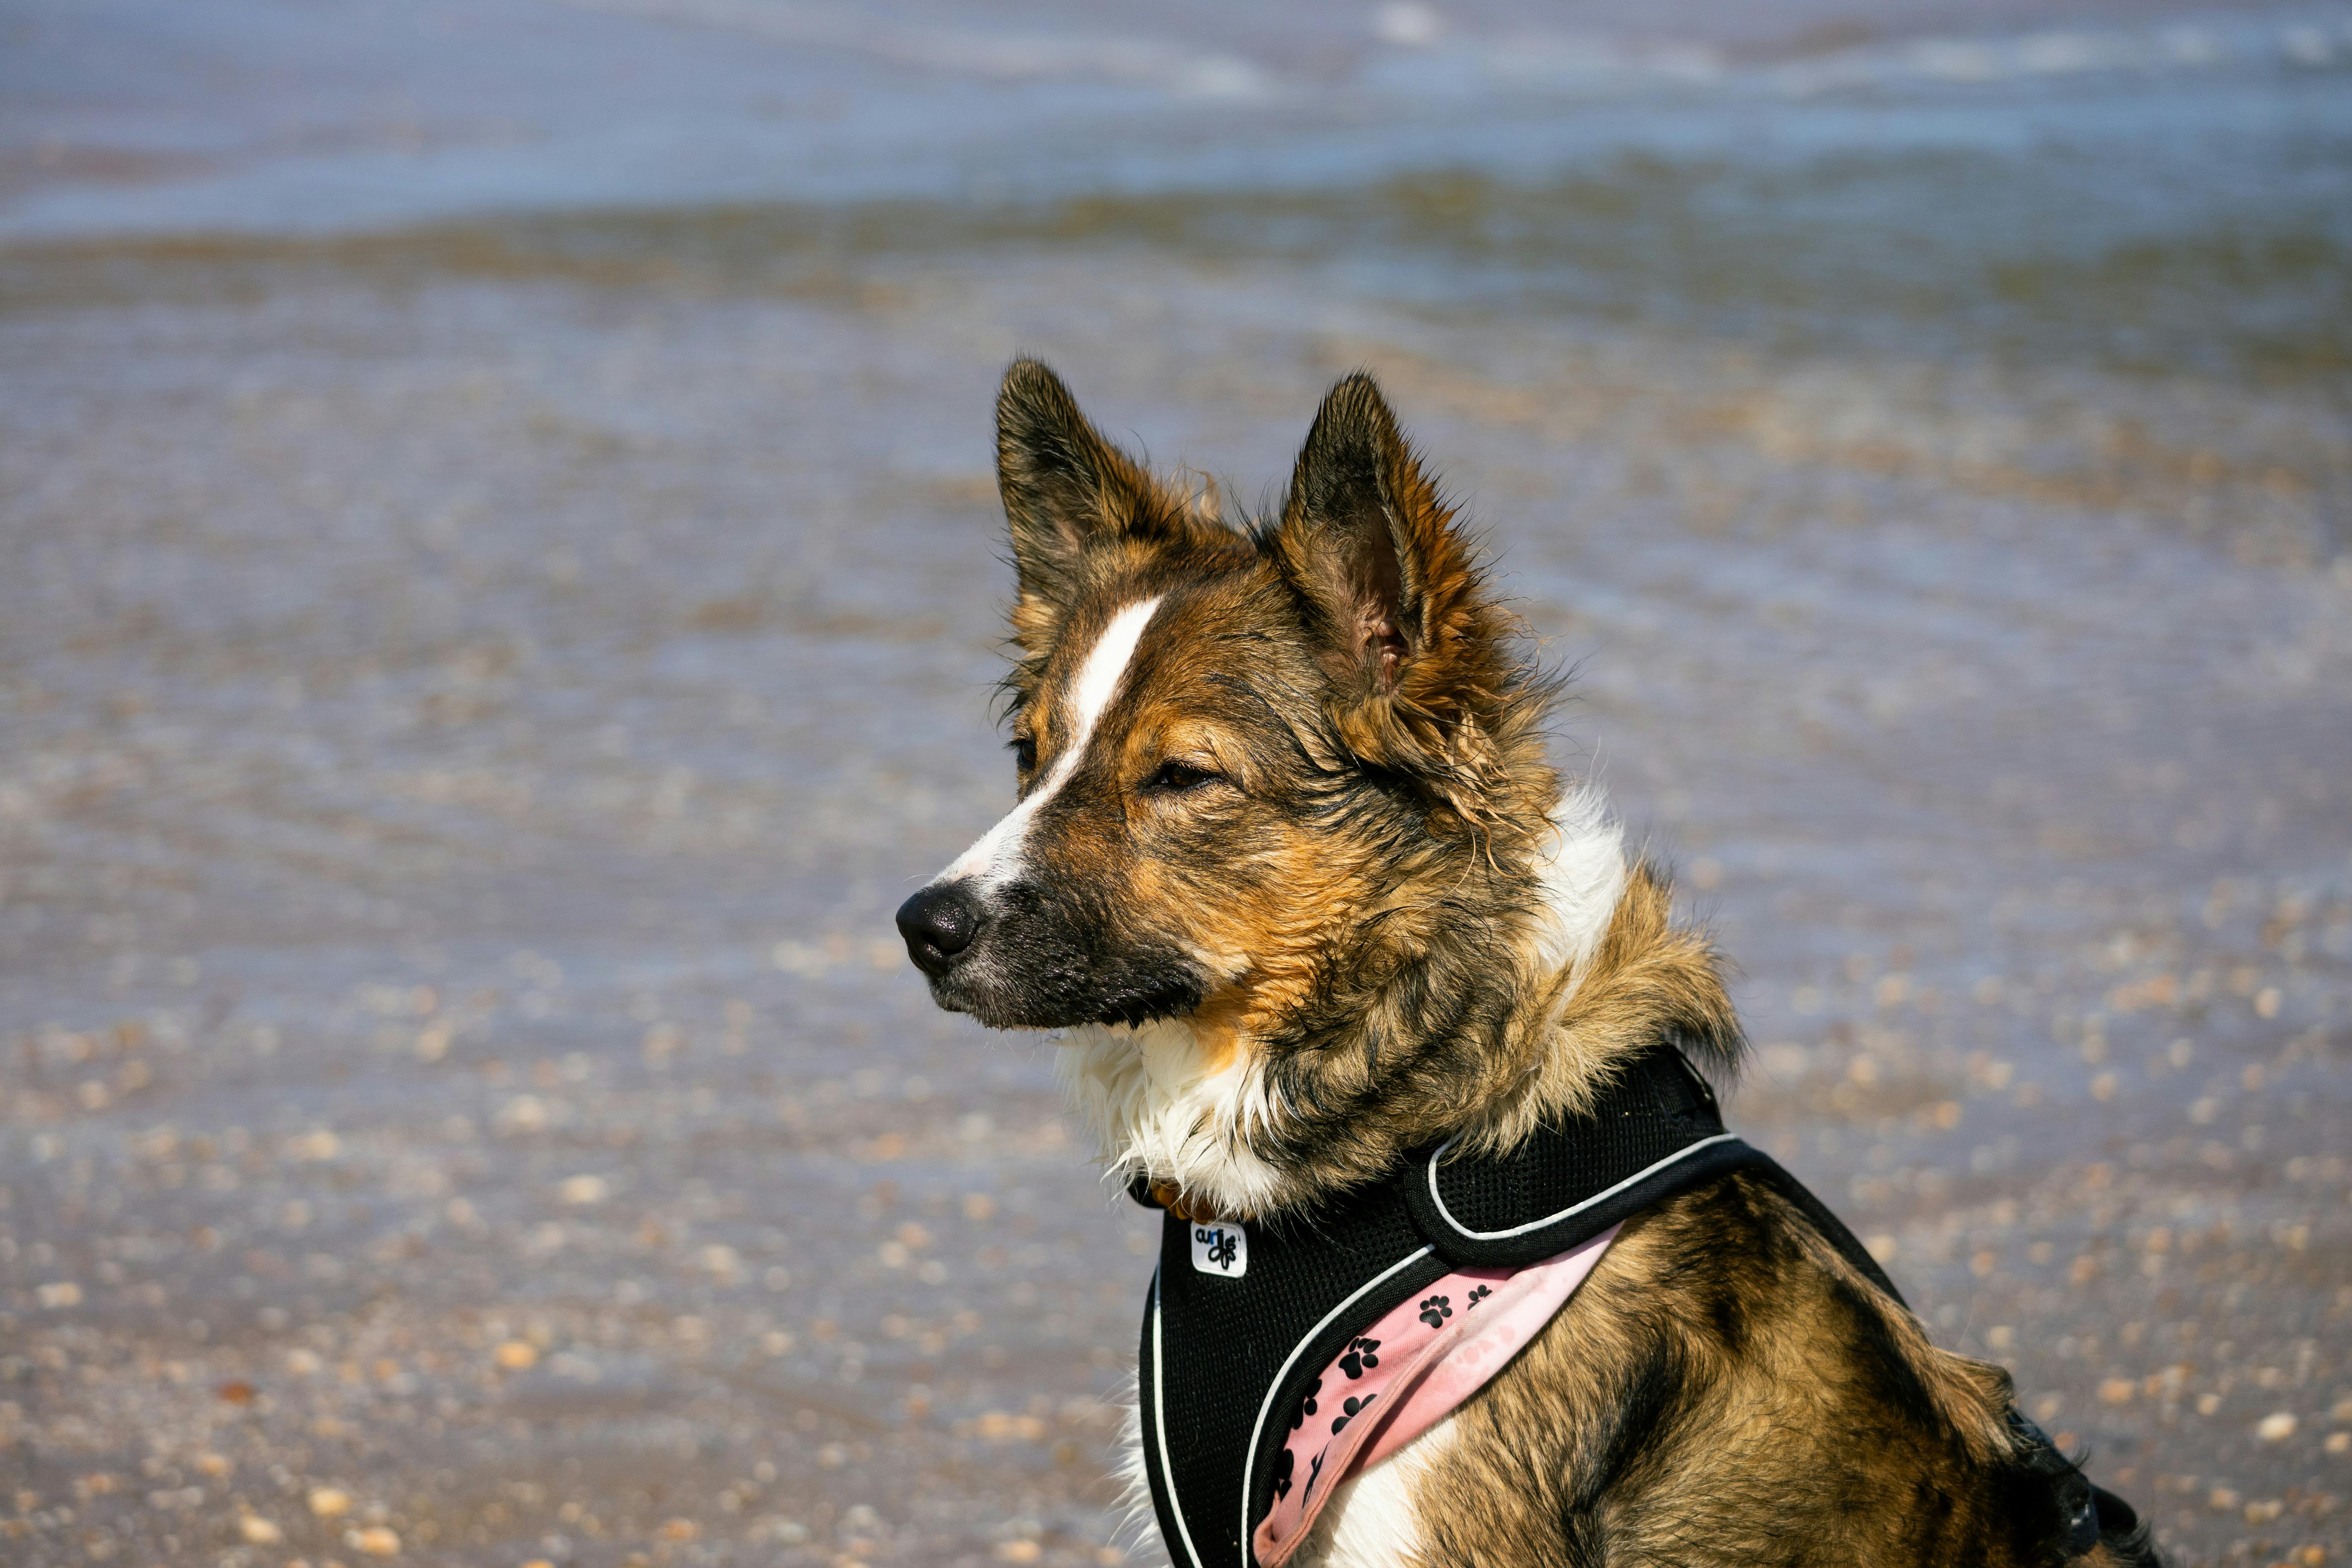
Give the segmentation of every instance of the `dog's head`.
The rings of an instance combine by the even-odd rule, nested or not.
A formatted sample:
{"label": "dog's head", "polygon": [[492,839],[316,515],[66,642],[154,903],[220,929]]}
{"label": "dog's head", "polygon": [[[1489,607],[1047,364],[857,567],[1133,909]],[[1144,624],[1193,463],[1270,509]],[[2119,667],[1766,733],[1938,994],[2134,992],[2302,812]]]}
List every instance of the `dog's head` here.
{"label": "dog's head", "polygon": [[1528,855],[1559,789],[1538,733],[1549,691],[1520,656],[1511,618],[1486,595],[1473,555],[1370,377],[1351,375],[1330,391],[1307,439],[1279,516],[1244,528],[1146,471],[1093,428],[1053,372],[1026,359],[1008,371],[998,404],[998,469],[1018,577],[1009,690],[1018,805],[900,910],[898,923],[939,1005],[997,1026],[1062,1026],[1204,1016],[1246,1027],[1253,1037],[1333,1027],[1370,986],[1526,906]]}

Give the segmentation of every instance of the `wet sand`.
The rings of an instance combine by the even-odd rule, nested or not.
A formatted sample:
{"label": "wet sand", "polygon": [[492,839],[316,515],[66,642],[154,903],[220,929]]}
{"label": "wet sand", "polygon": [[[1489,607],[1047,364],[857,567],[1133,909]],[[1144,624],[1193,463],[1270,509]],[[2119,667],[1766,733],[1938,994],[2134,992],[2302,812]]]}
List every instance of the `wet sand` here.
{"label": "wet sand", "polygon": [[[1529,187],[1476,175],[1315,192],[489,220],[373,237],[79,242],[0,259],[0,1559],[22,1563],[1157,1563],[1107,1478],[1154,1227],[1101,1184],[1059,1121],[1045,1044],[936,1014],[890,931],[889,910],[1008,804],[1011,772],[988,717],[1004,595],[986,424],[995,375],[1015,348],[1052,360],[1107,427],[1254,500],[1281,476],[1323,386],[1370,365],[1489,538],[1527,620],[1578,679],[1559,734],[1733,955],[1755,1052],[1728,1110],[1868,1237],[1941,1343],[2011,1366],[2026,1408],[2148,1513],[2180,1563],[2340,1563],[2352,1547],[2352,455],[2329,222],[2297,205],[2031,268],[2005,293],[1990,263],[1900,245],[1842,285],[1827,260],[1668,273],[1660,257],[1738,256],[1743,175],[1704,166]],[[1854,187],[1817,180],[1782,196],[1828,211]],[[1620,248],[1579,237],[1633,204]]]}

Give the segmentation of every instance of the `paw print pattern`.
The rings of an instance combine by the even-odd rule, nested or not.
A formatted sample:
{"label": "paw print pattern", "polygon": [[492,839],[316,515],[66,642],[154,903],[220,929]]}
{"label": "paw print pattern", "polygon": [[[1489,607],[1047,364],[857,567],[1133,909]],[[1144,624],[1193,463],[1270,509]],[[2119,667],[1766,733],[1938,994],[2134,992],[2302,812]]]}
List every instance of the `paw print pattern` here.
{"label": "paw print pattern", "polygon": [[1277,1499],[1285,1498],[1291,1488],[1293,1472],[1295,1468],[1295,1454],[1286,1447],[1276,1457],[1275,1470],[1275,1492]]}
{"label": "paw print pattern", "polygon": [[1450,1298],[1441,1295],[1433,1295],[1419,1303],[1418,1314],[1421,1320],[1433,1329],[1441,1327],[1445,1320],[1453,1315]]}
{"label": "paw print pattern", "polygon": [[1346,1353],[1339,1359],[1339,1364],[1350,1380],[1360,1378],[1367,1370],[1377,1368],[1380,1358],[1374,1353],[1381,1342],[1368,1338],[1358,1338],[1349,1342]]}
{"label": "paw print pattern", "polygon": [[1486,1298],[1492,1294],[1491,1287],[1482,1283],[1474,1288],[1467,1296],[1465,1306],[1465,1310],[1477,1305]]}
{"label": "paw print pattern", "polygon": [[1345,1399],[1342,1408],[1343,1413],[1334,1420],[1331,1426],[1331,1431],[1335,1436],[1344,1429],[1351,1418],[1368,1409],[1379,1395],[1367,1395],[1360,1399],[1351,1396]]}
{"label": "paw print pattern", "polygon": [[1321,1387],[1321,1381],[1318,1377],[1311,1383],[1306,1390],[1299,1413],[1294,1416],[1291,1426],[1294,1430],[1299,1428],[1307,1418],[1318,1414],[1318,1399]]}

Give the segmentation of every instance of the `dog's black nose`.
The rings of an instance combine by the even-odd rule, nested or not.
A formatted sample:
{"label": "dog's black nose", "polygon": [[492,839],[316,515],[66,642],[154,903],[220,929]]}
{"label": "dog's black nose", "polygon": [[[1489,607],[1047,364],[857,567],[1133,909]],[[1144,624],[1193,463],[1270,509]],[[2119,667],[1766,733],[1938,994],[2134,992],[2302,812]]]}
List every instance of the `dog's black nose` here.
{"label": "dog's black nose", "polygon": [[914,963],[930,976],[943,976],[971,942],[980,923],[980,910],[975,901],[955,884],[927,887],[908,899],[897,911],[896,921]]}

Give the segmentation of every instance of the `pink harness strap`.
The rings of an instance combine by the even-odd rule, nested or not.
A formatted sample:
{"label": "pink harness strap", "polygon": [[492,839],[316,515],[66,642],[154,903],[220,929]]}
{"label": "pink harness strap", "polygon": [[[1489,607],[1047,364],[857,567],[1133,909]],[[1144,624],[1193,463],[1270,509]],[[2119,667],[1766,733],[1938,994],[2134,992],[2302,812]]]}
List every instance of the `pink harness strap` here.
{"label": "pink harness strap", "polygon": [[1308,1389],[1276,1468],[1276,1501],[1253,1535],[1252,1548],[1260,1568],[1278,1568],[1305,1539],[1339,1482],[1395,1453],[1460,1405],[1500,1371],[1559,1311],[1598,1262],[1620,1228],[1614,1226],[1566,1253],[1522,1268],[1471,1268],[1449,1274],[1393,1310],[1357,1337]]}

